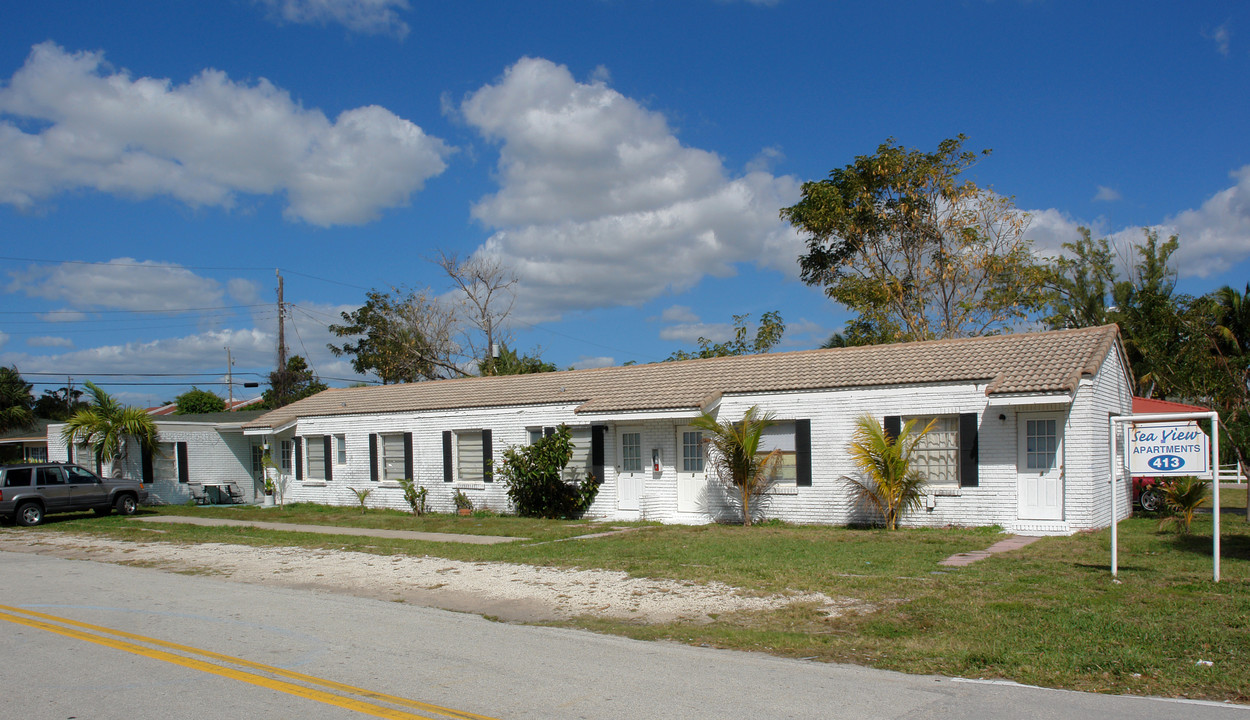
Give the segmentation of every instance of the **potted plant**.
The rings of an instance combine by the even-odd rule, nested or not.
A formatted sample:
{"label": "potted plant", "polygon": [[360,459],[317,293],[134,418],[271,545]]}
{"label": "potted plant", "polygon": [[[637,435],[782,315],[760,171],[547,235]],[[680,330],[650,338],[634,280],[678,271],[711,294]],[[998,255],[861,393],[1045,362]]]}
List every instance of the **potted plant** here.
{"label": "potted plant", "polygon": [[262,456],[261,462],[262,466],[264,494],[263,505],[266,507],[271,507],[275,505],[275,486],[273,476],[278,471],[267,446]]}
{"label": "potted plant", "polygon": [[474,505],[471,499],[461,490],[457,490],[452,498],[459,515],[464,516],[470,515],[474,509]]}

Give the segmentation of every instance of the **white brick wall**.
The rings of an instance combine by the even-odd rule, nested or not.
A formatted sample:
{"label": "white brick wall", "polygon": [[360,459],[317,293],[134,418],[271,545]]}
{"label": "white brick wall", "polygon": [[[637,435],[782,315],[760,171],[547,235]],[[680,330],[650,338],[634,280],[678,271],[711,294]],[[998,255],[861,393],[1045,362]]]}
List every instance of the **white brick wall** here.
{"label": "white brick wall", "polygon": [[[810,419],[812,438],[812,486],[769,497],[768,516],[796,523],[840,524],[867,520],[869,516],[855,506],[846,479],[856,471],[846,450],[856,418],[867,412],[879,420],[884,416],[978,414],[979,486],[948,489],[934,497],[934,507],[917,510],[902,518],[905,526],[997,525],[1014,532],[1064,534],[1109,524],[1107,414],[1131,411],[1131,397],[1117,353],[1112,352],[1095,378],[1083,381],[1071,404],[990,407],[983,384],[903,386],[848,390],[771,393],[723,397],[717,412],[720,418],[739,418],[753,404],[782,420]],[[594,517],[700,523],[722,514],[724,507],[713,481],[700,513],[682,513],[677,510],[678,431],[689,419],[618,419],[607,421],[574,415],[575,404],[303,418],[295,429],[272,441],[298,436],[346,435],[347,464],[334,466],[331,481],[290,481],[286,500],[351,505],[357,500],[349,488],[373,488],[368,505],[408,510],[399,485],[370,480],[369,434],[412,432],[415,480],[428,489],[430,507],[438,511],[451,512],[453,492],[463,490],[480,509],[510,510],[503,482],[449,483],[443,481],[442,431],[491,429],[494,462],[500,464],[504,447],[528,443],[528,428],[558,425],[606,424],[604,485],[587,515]],[[1064,415],[1064,519],[1048,522],[1018,521],[1017,413],[1056,411]],[[617,510],[618,433],[623,429],[641,432],[643,460],[648,467],[653,447],[662,451],[662,472],[647,472],[639,511]],[[1124,484],[1121,517],[1128,514],[1128,488]]]}

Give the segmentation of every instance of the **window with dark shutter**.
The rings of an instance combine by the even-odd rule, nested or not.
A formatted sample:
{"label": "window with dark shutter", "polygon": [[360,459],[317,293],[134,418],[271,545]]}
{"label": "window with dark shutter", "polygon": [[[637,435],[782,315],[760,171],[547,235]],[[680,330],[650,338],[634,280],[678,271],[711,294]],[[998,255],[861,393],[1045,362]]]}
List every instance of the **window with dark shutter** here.
{"label": "window with dark shutter", "polygon": [[295,476],[298,481],[303,479],[303,437],[294,437],[295,463]]}
{"label": "window with dark shutter", "polygon": [[482,435],[483,478],[485,482],[493,482],[493,453],[492,430],[486,429],[482,431]]}
{"label": "window with dark shutter", "polygon": [[404,473],[404,479],[411,479],[415,480],[413,453],[413,434],[410,432],[404,432],[403,437],[404,446],[403,449]]}
{"label": "window with dark shutter", "polygon": [[149,447],[143,449],[141,475],[143,483],[150,484],[153,482],[154,471],[153,456],[153,449]]}
{"label": "window with dark shutter", "polygon": [[371,482],[379,482],[378,447],[378,435],[370,433],[369,438],[370,464],[370,478]]}
{"label": "window with dark shutter", "polygon": [[332,481],[333,465],[333,449],[332,445],[333,441],[333,437],[329,435],[325,435],[322,439],[323,451],[323,460],[325,480],[328,482]]}
{"label": "window with dark shutter", "polygon": [[795,444],[795,484],[799,487],[810,487],[812,483],[811,440],[811,421],[807,419],[795,420],[794,436]]}
{"label": "window with dark shutter", "polygon": [[443,431],[442,436],[443,474],[444,482],[452,482],[454,475],[452,447],[452,431]]}

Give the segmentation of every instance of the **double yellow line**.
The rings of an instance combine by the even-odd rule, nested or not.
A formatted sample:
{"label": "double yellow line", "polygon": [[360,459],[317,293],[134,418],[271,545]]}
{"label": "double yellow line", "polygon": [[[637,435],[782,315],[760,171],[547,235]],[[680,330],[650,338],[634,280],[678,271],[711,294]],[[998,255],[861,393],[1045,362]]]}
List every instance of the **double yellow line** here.
{"label": "double yellow line", "polygon": [[0,604],[0,620],[6,621],[189,668],[295,696],[373,716],[398,720],[451,718],[457,720],[494,720],[488,717],[360,688],[222,654],[47,614]]}

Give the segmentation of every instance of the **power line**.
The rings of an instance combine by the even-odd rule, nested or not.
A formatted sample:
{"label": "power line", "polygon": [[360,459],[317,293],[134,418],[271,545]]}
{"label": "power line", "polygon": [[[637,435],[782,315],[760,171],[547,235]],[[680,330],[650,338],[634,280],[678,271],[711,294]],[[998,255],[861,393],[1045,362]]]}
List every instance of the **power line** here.
{"label": "power line", "polygon": [[187,312],[196,312],[264,307],[269,307],[269,303],[257,303],[255,304],[224,306],[156,309],[139,310],[135,309],[99,310],[61,310],[39,311],[0,311],[0,314],[13,315],[37,315],[80,314],[171,314]]}

